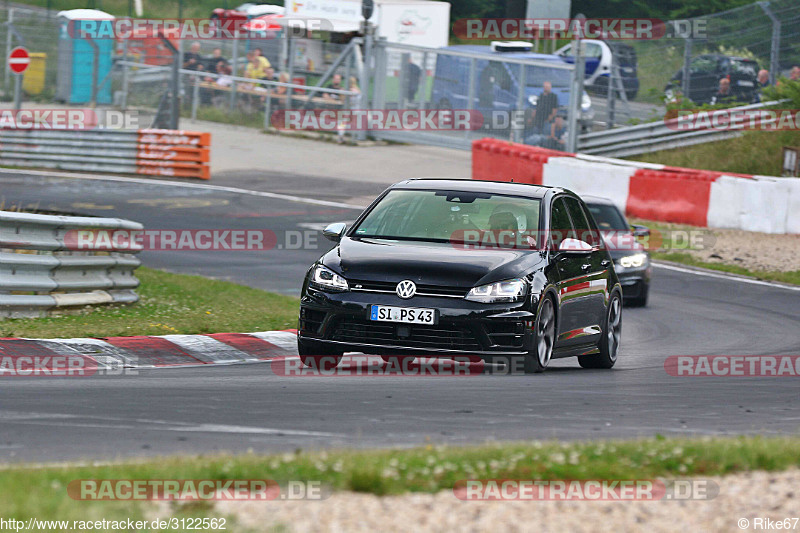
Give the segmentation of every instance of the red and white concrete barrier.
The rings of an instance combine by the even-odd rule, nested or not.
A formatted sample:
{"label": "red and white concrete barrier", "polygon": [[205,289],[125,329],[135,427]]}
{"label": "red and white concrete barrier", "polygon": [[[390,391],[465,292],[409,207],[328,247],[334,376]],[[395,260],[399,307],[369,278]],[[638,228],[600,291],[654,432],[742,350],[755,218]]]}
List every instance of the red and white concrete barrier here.
{"label": "red and white concrete barrier", "polygon": [[647,219],[706,227],[730,228],[769,233],[800,233],[800,179],[742,175],[653,164],[579,154],[566,153],[493,139],[482,139],[473,142],[472,178],[477,179],[558,186],[567,188],[579,194],[608,197],[629,215]]}

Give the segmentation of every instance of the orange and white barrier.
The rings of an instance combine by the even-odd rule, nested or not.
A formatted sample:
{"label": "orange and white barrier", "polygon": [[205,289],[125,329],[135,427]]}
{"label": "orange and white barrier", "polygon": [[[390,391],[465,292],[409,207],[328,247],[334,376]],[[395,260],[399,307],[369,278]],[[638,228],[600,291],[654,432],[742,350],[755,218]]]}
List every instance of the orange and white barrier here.
{"label": "orange and white barrier", "polygon": [[472,179],[477,179],[557,186],[569,189],[579,194],[607,197],[629,215],[647,219],[706,227],[730,228],[769,233],[800,233],[800,179],[743,175],[675,167],[579,154],[572,154],[488,138],[473,141]]}

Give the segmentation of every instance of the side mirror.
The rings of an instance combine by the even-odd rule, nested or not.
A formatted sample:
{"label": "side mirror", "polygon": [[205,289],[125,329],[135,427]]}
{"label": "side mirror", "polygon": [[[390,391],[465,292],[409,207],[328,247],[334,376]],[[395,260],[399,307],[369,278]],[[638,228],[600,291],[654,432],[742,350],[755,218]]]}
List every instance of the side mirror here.
{"label": "side mirror", "polygon": [[324,237],[334,242],[340,242],[341,239],[346,229],[346,224],[341,222],[330,224],[323,229],[322,233]]}
{"label": "side mirror", "polygon": [[585,255],[594,251],[594,248],[586,242],[581,240],[570,238],[566,238],[560,243],[558,251],[562,253],[573,255]]}
{"label": "side mirror", "polygon": [[631,225],[633,235],[636,237],[646,237],[650,235],[650,231],[648,227],[641,225],[636,225]]}

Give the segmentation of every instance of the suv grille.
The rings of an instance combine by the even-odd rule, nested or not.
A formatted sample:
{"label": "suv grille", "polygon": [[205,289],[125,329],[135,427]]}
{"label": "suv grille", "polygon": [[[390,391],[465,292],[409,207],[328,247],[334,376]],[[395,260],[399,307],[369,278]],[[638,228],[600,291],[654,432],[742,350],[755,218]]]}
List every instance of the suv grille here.
{"label": "suv grille", "polygon": [[407,324],[395,324],[381,323],[364,320],[346,319],[340,319],[334,326],[331,339],[337,341],[381,345],[398,345],[416,348],[427,348],[472,351],[479,351],[483,349],[473,332],[467,328],[442,325],[430,326]]}
{"label": "suv grille", "polygon": [[[468,290],[460,287],[446,287],[435,285],[421,285],[417,285],[416,295],[423,296],[462,298],[466,296]],[[366,292],[395,293],[397,284],[396,282],[388,282],[366,281],[354,280],[350,282],[351,290]]]}

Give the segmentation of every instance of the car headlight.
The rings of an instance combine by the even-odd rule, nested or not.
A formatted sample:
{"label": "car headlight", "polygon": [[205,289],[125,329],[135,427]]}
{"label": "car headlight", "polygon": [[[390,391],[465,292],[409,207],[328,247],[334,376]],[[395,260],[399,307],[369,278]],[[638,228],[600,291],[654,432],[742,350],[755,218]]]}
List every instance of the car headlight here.
{"label": "car headlight", "polygon": [[638,253],[631,255],[622,257],[618,261],[619,265],[625,268],[637,268],[642,266],[646,264],[647,260],[647,254],[643,253]]}
{"label": "car headlight", "polygon": [[522,279],[511,279],[472,288],[466,297],[467,300],[484,303],[509,302],[513,302],[519,300],[525,296],[527,287],[527,283]]}
{"label": "car headlight", "polygon": [[528,101],[531,106],[536,107],[538,103],[538,96],[534,94],[529,96],[528,97]]}
{"label": "car headlight", "polygon": [[350,289],[346,279],[327,268],[321,265],[317,265],[314,269],[312,275],[312,283],[326,290],[339,291],[347,291]]}
{"label": "car headlight", "polygon": [[584,92],[582,96],[581,103],[581,110],[583,111],[587,111],[591,108],[592,104],[591,98],[589,97],[588,93]]}

